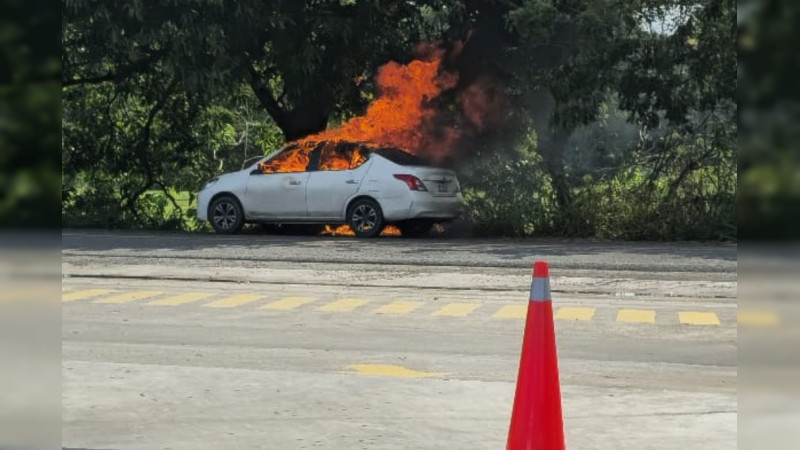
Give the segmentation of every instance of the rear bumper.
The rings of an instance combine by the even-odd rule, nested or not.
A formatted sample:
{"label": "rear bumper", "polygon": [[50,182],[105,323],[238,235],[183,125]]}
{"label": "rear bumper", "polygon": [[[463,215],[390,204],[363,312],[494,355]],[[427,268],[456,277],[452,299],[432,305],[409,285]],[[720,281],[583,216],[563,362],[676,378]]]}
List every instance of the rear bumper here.
{"label": "rear bumper", "polygon": [[400,205],[396,208],[386,208],[384,205],[384,217],[389,222],[402,220],[417,219],[452,220],[457,218],[464,213],[466,206],[461,195],[450,197],[436,197],[426,192],[420,192],[418,193],[413,193],[402,206]]}

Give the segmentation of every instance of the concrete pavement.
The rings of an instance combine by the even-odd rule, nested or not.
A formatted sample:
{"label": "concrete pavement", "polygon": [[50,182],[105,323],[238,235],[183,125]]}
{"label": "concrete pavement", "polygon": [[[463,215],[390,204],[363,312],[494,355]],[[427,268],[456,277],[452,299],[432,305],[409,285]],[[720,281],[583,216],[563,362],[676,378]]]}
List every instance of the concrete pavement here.
{"label": "concrete pavement", "polygon": [[[255,236],[255,242],[235,244],[264,260],[241,260],[242,250],[227,250],[212,236],[186,236],[194,250],[164,250],[134,242],[167,239],[157,236],[73,240],[65,234],[62,266],[65,276],[62,297],[63,446],[79,448],[161,448],[372,449],[503,448],[513,394],[523,322],[517,310],[526,303],[529,269],[508,266],[478,267],[490,257],[478,248],[470,266],[420,265],[408,248],[440,245],[440,260],[455,261],[441,241],[387,239],[368,244],[384,247],[385,258],[403,253],[400,266],[340,263],[335,258],[354,259],[364,244],[356,240]],[[641,257],[633,270],[622,270],[620,264],[593,270],[594,260],[579,256],[553,280],[566,431],[569,448],[594,449],[654,448],[721,449],[736,446],[736,326],[735,278],[725,249],[698,247],[693,253],[707,255],[709,265],[692,269],[672,256]],[[321,263],[282,253],[297,238],[303,248],[331,241],[339,254]],[[562,243],[559,252],[568,261],[571,245],[577,255],[587,255],[584,245]],[[217,262],[192,252],[223,252]],[[470,253],[466,243],[455,245],[457,253]],[[280,261],[268,259],[274,249]],[[651,274],[644,267],[662,267]]]}

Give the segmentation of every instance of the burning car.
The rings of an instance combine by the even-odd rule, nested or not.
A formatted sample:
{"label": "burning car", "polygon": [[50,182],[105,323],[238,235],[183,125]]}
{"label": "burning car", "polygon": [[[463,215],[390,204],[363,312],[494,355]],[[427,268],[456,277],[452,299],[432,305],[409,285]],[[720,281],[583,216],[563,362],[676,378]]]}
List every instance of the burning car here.
{"label": "burning car", "polygon": [[222,175],[207,182],[198,195],[197,215],[200,221],[209,221],[216,232],[228,234],[239,232],[245,223],[290,224],[348,224],[357,237],[373,237],[379,235],[387,224],[396,225],[405,237],[426,234],[434,223],[455,220],[465,209],[456,174],[450,170],[433,166],[405,151],[394,147],[369,146],[362,143],[345,141],[302,142],[289,145],[243,170]]}

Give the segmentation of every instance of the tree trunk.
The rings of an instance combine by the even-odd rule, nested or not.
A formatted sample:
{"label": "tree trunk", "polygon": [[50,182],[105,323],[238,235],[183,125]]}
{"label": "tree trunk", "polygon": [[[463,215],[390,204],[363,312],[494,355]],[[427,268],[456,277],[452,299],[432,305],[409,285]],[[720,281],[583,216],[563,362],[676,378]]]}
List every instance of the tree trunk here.
{"label": "tree trunk", "polygon": [[572,203],[572,196],[571,187],[566,170],[565,161],[567,141],[571,130],[551,127],[551,120],[556,104],[555,98],[548,90],[542,90],[531,94],[531,104],[536,106],[532,109],[532,120],[538,139],[538,151],[543,160],[543,164],[545,169],[551,177],[553,188],[556,194],[557,207],[562,214],[568,211]]}
{"label": "tree trunk", "polygon": [[267,111],[281,130],[287,142],[299,139],[326,130],[330,109],[327,104],[319,99],[305,99],[297,106],[290,110],[286,110],[276,101],[270,88],[264,81],[254,68],[250,67],[247,73],[247,81],[262,105]]}
{"label": "tree trunk", "polygon": [[324,111],[320,105],[308,104],[283,113],[279,121],[276,117],[276,122],[282,131],[287,142],[303,138],[309,135],[321,132],[326,129],[328,118],[328,113]]}
{"label": "tree trunk", "polygon": [[564,131],[553,134],[544,139],[540,137],[539,146],[539,152],[543,160],[544,166],[551,178],[552,182],[552,186],[555,192],[558,207],[562,214],[568,213],[571,208],[573,196],[571,190],[571,184],[566,171],[565,162],[565,156],[567,140],[569,136],[568,132]]}

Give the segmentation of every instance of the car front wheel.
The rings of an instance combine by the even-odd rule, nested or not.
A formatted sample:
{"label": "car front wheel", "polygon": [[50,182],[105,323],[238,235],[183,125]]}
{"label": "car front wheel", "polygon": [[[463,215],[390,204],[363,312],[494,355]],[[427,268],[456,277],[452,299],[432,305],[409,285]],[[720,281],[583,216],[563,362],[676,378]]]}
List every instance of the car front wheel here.
{"label": "car front wheel", "polygon": [[218,233],[223,234],[234,234],[239,232],[242,228],[244,224],[244,213],[242,208],[237,199],[231,196],[223,196],[214,200],[209,207],[208,217],[214,230]]}
{"label": "car front wheel", "polygon": [[382,211],[379,204],[373,200],[369,199],[359,199],[352,204],[348,211],[348,223],[351,228],[357,237],[375,237],[379,235],[385,226]]}

